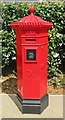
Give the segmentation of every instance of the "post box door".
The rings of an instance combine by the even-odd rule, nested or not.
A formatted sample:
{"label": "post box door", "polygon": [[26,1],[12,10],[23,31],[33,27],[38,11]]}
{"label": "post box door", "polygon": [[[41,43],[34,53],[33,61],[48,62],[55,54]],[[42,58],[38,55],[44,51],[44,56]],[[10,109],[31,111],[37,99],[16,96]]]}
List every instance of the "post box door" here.
{"label": "post box door", "polygon": [[[26,99],[33,99],[31,98],[36,99],[40,99],[41,96],[47,92],[46,89],[47,85],[46,83],[47,81],[45,77],[46,71],[45,73],[46,69],[45,67],[44,69],[45,64],[47,66],[45,63],[45,60],[43,60],[47,58],[43,56],[45,55],[46,57],[47,55],[48,54],[43,51],[45,50],[43,46],[42,45],[40,46],[35,46],[37,47],[33,46],[35,47],[31,46],[32,47],[28,46],[29,47],[25,46],[26,47],[22,46],[22,58],[23,62],[22,60],[23,64],[22,62],[23,68],[22,70],[23,74],[23,79],[22,77],[23,81],[23,98]],[[40,92],[41,90],[41,94]]]}
{"label": "post box door", "polygon": [[[32,47],[34,46],[30,47],[31,46],[27,47],[23,47],[23,51],[21,52],[25,53],[23,55],[23,91],[24,95],[23,93],[24,96],[23,97],[27,99],[30,98],[32,99],[33,97],[33,99],[37,97],[38,96],[39,98],[40,92],[39,90],[40,86],[40,80],[39,82],[40,76],[40,72],[36,70],[38,70],[38,55],[37,57],[38,53],[37,54],[38,50],[38,47]],[[37,85],[37,90],[36,88]]]}

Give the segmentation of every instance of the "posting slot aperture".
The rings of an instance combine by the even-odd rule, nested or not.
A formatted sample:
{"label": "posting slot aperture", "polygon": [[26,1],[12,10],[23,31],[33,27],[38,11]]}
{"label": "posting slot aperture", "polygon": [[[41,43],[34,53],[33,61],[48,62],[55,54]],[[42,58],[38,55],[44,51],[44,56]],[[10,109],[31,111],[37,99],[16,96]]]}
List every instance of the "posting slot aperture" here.
{"label": "posting slot aperture", "polygon": [[36,39],[26,39],[26,41],[32,42],[36,41]]}

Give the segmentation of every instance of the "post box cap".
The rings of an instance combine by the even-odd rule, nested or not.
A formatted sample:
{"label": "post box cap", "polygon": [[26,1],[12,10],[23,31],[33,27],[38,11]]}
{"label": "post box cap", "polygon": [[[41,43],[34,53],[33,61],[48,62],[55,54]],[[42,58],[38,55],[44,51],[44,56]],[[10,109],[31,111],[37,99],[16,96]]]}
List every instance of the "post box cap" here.
{"label": "post box cap", "polygon": [[22,19],[16,22],[14,22],[11,24],[10,25],[14,28],[12,29],[19,30],[17,29],[21,30],[19,29],[24,30],[22,29],[27,30],[32,30],[32,29],[36,30],[41,29],[45,29],[49,30],[53,25],[52,22],[50,22],[46,21],[39,17],[35,15],[34,14],[34,8],[32,5],[30,8],[30,12],[31,14],[22,18]]}
{"label": "post box cap", "polygon": [[34,7],[32,5],[30,8],[30,13],[34,13]]}

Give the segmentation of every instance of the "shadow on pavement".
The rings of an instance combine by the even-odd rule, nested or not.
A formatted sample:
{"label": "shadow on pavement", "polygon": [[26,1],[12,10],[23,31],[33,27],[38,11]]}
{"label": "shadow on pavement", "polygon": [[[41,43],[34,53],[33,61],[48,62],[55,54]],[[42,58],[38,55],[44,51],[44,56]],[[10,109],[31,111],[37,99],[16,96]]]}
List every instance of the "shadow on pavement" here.
{"label": "shadow on pavement", "polygon": [[11,94],[7,95],[9,96],[18,108],[22,113],[22,106],[18,99],[17,100],[17,95],[15,94]]}

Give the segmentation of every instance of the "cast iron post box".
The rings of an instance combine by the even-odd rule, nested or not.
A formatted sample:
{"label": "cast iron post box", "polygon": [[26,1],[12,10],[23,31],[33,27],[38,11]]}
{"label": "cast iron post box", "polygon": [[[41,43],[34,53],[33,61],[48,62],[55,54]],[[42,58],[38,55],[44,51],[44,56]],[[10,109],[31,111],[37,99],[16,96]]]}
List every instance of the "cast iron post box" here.
{"label": "cast iron post box", "polygon": [[17,22],[14,22],[11,24],[12,28],[16,31],[16,42],[17,60],[17,67],[18,85],[18,97],[20,101],[22,104],[22,112],[25,113],[40,113],[48,106],[48,102],[47,85],[47,72],[48,50],[48,31],[52,26],[53,24],[50,22],[48,22],[33,14],[34,12],[34,8],[32,5],[30,8],[30,12],[31,14],[23,18]]}

